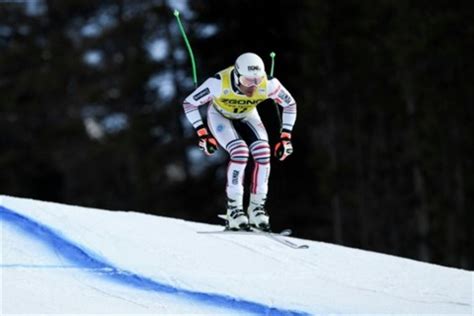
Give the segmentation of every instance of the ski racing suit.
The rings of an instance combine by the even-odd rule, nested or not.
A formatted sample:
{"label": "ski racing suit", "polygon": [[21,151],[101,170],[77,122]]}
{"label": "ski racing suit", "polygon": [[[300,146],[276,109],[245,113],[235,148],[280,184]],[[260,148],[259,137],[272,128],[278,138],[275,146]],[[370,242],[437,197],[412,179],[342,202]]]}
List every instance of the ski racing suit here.
{"label": "ski racing suit", "polygon": [[[211,132],[221,147],[227,151],[230,157],[227,169],[227,177],[226,192],[228,199],[236,201],[242,207],[244,190],[243,183],[245,170],[250,152],[254,161],[250,190],[251,198],[255,199],[257,204],[264,204],[267,196],[270,171],[270,164],[271,150],[267,132],[257,110],[258,104],[269,98],[273,99],[282,109],[282,130],[291,133],[296,119],[296,102],[291,95],[276,78],[269,79],[265,78],[257,87],[256,91],[249,97],[242,93],[237,86],[233,75],[234,65],[219,72],[213,77],[209,78],[185,99],[183,103],[184,112],[188,120],[196,130],[204,126],[203,120],[199,110],[199,106],[207,106],[207,124]],[[245,136],[246,141],[241,137]]]}

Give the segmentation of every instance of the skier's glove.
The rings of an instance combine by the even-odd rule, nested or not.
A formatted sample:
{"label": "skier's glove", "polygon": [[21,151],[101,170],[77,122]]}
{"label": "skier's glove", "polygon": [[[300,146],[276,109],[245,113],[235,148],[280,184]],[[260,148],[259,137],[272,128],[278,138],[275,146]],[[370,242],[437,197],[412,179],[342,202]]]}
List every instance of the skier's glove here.
{"label": "skier's glove", "polygon": [[217,149],[217,142],[215,138],[210,135],[205,127],[202,127],[196,130],[199,137],[199,147],[205,154],[209,156],[213,154]]}
{"label": "skier's glove", "polygon": [[274,152],[275,157],[281,161],[285,160],[287,157],[293,153],[293,147],[291,141],[291,133],[288,131],[283,130],[280,136],[280,141],[275,145]]}

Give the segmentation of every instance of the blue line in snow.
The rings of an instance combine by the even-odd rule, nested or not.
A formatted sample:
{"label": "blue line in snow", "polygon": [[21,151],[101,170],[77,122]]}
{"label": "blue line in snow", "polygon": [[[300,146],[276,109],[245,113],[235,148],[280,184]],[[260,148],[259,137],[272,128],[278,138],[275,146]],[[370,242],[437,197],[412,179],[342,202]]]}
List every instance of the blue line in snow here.
{"label": "blue line in snow", "polygon": [[0,268],[21,269],[25,269],[23,268],[30,269],[78,269],[78,267],[77,266],[59,265],[43,265],[23,264],[0,264]]}
{"label": "blue line in snow", "polygon": [[[0,219],[5,222],[12,224],[21,229],[24,233],[42,241],[51,249],[59,253],[66,259],[77,266],[88,269],[116,281],[142,289],[158,292],[174,294],[194,301],[235,310],[263,315],[309,315],[308,313],[296,311],[280,309],[249,301],[237,299],[229,296],[199,292],[195,292],[160,283],[149,278],[118,269],[103,259],[68,240],[59,233],[29,218],[19,214],[14,211],[0,205]],[[2,268],[9,268],[4,266],[0,266]]]}

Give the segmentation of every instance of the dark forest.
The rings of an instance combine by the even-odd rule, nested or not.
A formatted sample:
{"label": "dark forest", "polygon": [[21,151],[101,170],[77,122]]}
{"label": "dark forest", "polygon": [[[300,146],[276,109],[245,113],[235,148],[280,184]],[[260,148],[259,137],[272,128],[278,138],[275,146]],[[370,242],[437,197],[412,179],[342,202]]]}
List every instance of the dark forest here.
{"label": "dark forest", "polygon": [[[0,1],[0,194],[115,210],[129,210],[202,222],[223,224],[216,216],[225,210],[225,172],[228,156],[223,149],[209,159],[197,147],[198,138],[184,116],[182,102],[194,89],[191,62],[172,10],[178,9],[196,60],[198,82],[233,64],[238,55],[250,51],[259,54],[270,69],[270,52],[276,52],[275,74],[297,101],[298,115],[293,134],[294,154],[283,162],[273,158],[267,207],[275,230],[292,228],[297,237],[327,242],[465,269],[474,269],[472,228],[474,187],[473,157],[474,113],[474,69],[472,53],[474,49],[474,12],[469,1],[354,1],[287,0],[275,1],[169,1],[149,0],[129,1],[40,0],[36,1]],[[271,145],[278,141],[280,125],[274,103],[265,101],[257,107],[269,133]]]}

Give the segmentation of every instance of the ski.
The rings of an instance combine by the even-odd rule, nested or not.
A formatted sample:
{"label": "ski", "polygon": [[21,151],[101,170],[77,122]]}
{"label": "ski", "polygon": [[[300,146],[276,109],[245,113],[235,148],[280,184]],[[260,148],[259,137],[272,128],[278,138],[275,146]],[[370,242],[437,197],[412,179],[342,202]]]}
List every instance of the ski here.
{"label": "ski", "polygon": [[310,247],[305,244],[297,244],[283,237],[289,237],[292,233],[291,229],[285,229],[279,232],[269,232],[260,230],[254,227],[250,227],[249,230],[231,230],[227,229],[215,231],[199,231],[196,233],[203,234],[229,234],[257,236],[262,236],[294,249],[307,249]]}
{"label": "ski", "polygon": [[[257,235],[255,231],[249,230],[238,230],[222,229],[224,230],[206,231],[199,231],[196,233],[203,234],[235,234],[240,235],[238,234],[245,235]],[[285,229],[279,232],[270,232],[260,231],[263,233],[275,235],[280,236],[289,236],[293,233],[291,229]]]}
{"label": "ski", "polygon": [[276,234],[263,231],[259,229],[254,227],[250,227],[251,231],[257,234],[258,235],[262,235],[282,244],[287,246],[293,249],[308,249],[310,245],[304,244],[297,244],[285,238],[281,238],[285,236],[285,235]]}
{"label": "ski", "polygon": [[[294,249],[308,249],[310,245],[304,244],[298,244],[291,241],[283,237],[289,237],[292,233],[292,229],[285,229],[279,232],[265,231],[252,226],[249,226],[247,230],[231,230],[227,228],[223,230],[215,231],[202,231],[197,233],[204,234],[234,234],[253,235],[266,237],[281,244]],[[226,215],[220,214],[217,216],[222,219],[226,220]]]}

